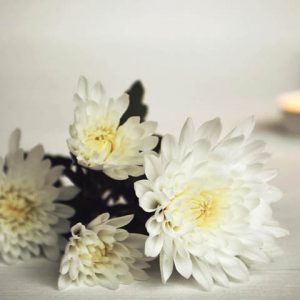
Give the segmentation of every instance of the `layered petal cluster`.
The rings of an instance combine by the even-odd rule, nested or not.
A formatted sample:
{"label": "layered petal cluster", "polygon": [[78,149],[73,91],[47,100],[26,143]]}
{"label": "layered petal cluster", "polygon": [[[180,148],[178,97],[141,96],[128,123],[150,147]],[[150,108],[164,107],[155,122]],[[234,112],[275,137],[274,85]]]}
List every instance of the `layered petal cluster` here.
{"label": "layered petal cluster", "polygon": [[60,275],[58,283],[59,289],[64,289],[71,285],[84,285],[93,286],[100,285],[110,289],[114,289],[118,288],[120,284],[128,284],[135,280],[146,280],[148,277],[144,269],[149,267],[148,260],[142,252],[146,237],[145,235],[129,233],[124,229],[119,228],[128,224],[133,219],[132,215],[109,219],[110,215],[106,213],[100,215],[86,226],[78,223],[71,228],[71,237],[66,247],[64,255],[61,262]]}
{"label": "layered petal cluster", "polygon": [[120,180],[128,178],[128,176],[139,176],[145,173],[143,166],[144,155],[149,153],[158,144],[158,138],[153,135],[157,125],[155,122],[140,122],[140,117],[136,116],[128,118],[124,124],[120,124],[120,119],[127,109],[129,105],[129,97],[126,93],[116,99],[107,98],[100,82],[98,82],[90,89],[87,81],[84,77],[80,77],[78,85],[78,92],[73,96],[76,104],[74,123],[70,127],[70,132],[71,138],[67,140],[70,151],[76,156],[79,164],[86,167],[97,170],[102,170],[105,174],[114,179]]}
{"label": "layered petal cluster", "polygon": [[172,273],[174,266],[181,275],[186,278],[193,277],[205,289],[210,289],[215,282],[226,287],[231,279],[243,281],[248,278],[248,267],[257,263],[265,263],[280,252],[275,240],[280,237],[285,236],[288,232],[280,227],[277,221],[273,219],[270,205],[281,198],[281,191],[267,183],[276,175],[276,171],[264,168],[264,164],[269,155],[264,151],[265,145],[263,141],[253,141],[248,138],[254,127],[254,120],[249,118],[220,140],[221,124],[220,119],[214,119],[203,124],[196,130],[191,119],[187,120],[182,130],[178,142],[173,135],[163,136],[160,155],[145,156],[145,173],[148,179],[135,182],[135,189],[140,205],[145,211],[154,213],[145,224],[149,235],[145,245],[145,252],[147,256],[155,257],[159,255],[162,280],[165,284]]}
{"label": "layered petal cluster", "polygon": [[74,210],[70,207],[57,201],[58,199],[62,201],[72,199],[79,190],[73,186],[67,187],[55,187],[54,184],[60,177],[63,170],[62,166],[51,167],[50,161],[44,158],[44,151],[42,146],[38,145],[25,154],[19,146],[21,133],[18,129],[11,134],[9,144],[9,151],[7,155],[4,159],[0,158],[0,259],[4,262],[10,264],[36,256],[44,255],[50,259],[58,259],[60,250],[59,245],[64,242],[60,234],[69,232],[69,223],[68,219],[74,214]]}

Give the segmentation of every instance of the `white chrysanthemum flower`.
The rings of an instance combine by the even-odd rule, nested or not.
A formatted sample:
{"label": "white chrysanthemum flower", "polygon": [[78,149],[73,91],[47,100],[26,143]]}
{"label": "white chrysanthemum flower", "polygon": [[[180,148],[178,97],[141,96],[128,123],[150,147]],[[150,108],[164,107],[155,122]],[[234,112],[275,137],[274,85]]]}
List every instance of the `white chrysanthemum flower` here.
{"label": "white chrysanthemum flower", "polygon": [[63,170],[62,166],[51,167],[50,161],[44,158],[44,151],[41,145],[36,146],[26,154],[19,147],[21,132],[17,129],[11,134],[9,144],[9,151],[4,160],[0,157],[0,259],[9,264],[43,254],[50,259],[58,259],[60,250],[59,246],[64,240],[59,234],[69,232],[69,219],[75,211],[69,206],[56,202],[57,199],[64,200],[68,200],[74,197],[78,190],[74,187],[62,187],[58,188],[53,185],[60,177]]}
{"label": "white chrysanthemum flower", "polygon": [[279,227],[278,223],[273,219],[270,204],[280,199],[281,193],[278,189],[268,184],[268,181],[276,175],[276,171],[263,168],[268,155],[264,150],[264,143],[260,141],[249,141],[248,138],[254,127],[254,120],[250,118],[236,128],[222,140],[218,141],[221,130],[221,124],[219,119],[208,121],[195,131],[192,121],[188,119],[183,128],[178,143],[172,135],[163,136],[160,156],[152,155],[145,157],[145,172],[148,179],[136,182],[135,189],[141,206],[145,211],[154,213],[145,224],[149,235],[145,245],[145,252],[147,256],[155,257],[159,254],[162,280],[165,284],[172,272],[174,263],[178,272],[187,279],[192,275],[204,289],[210,289],[214,282],[227,286],[230,279],[244,281],[248,275],[248,268],[251,264],[268,262],[272,256],[279,254],[280,250],[276,244],[275,239],[286,235],[287,231]]}
{"label": "white chrysanthemum flower", "polygon": [[150,267],[148,263],[149,259],[145,257],[142,251],[145,242],[146,236],[139,234],[129,233],[125,230],[120,228],[128,224],[133,219],[132,215],[109,219],[109,214],[105,213],[100,215],[87,225],[86,227],[79,222],[71,228],[72,235],[66,247],[64,255],[61,262],[60,275],[58,282],[59,289],[64,289],[71,285],[84,285],[93,286],[100,285],[112,289],[118,288],[120,284],[128,284],[135,280],[145,280],[149,277],[143,269]]}
{"label": "white chrysanthemum flower", "polygon": [[139,176],[144,174],[143,162],[145,154],[149,153],[158,144],[158,138],[153,135],[157,125],[156,122],[146,122],[140,123],[140,117],[135,116],[128,119],[124,124],[120,125],[120,119],[129,106],[129,96],[125,93],[117,99],[112,99],[106,98],[103,87],[98,81],[90,91],[87,80],[83,77],[80,77],[78,85],[78,92],[74,95],[74,99],[77,105],[75,112],[75,118],[74,122],[70,127],[70,132],[71,138],[67,140],[70,151],[76,156],[79,164],[86,167],[97,170],[102,170],[107,175],[112,178],[120,180],[128,178],[128,176]]}

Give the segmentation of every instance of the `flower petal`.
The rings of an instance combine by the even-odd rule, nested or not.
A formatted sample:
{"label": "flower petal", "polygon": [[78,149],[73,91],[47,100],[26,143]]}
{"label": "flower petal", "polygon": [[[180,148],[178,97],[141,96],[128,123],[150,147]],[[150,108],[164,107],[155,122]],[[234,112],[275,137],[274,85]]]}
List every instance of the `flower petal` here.
{"label": "flower petal", "polygon": [[64,166],[59,166],[59,165],[52,168],[51,169],[48,173],[46,177],[46,184],[52,185],[53,184],[57,181],[62,174],[63,170],[64,170]]}
{"label": "flower petal", "polygon": [[237,137],[243,135],[246,139],[249,137],[253,130],[255,125],[255,120],[253,116],[251,116],[242,122],[227,135],[224,139],[232,138]]}
{"label": "flower petal", "polygon": [[104,213],[102,214],[101,214],[93,220],[87,225],[88,228],[92,228],[101,224],[105,222],[109,219],[110,215],[109,213]]}
{"label": "flower petal", "polygon": [[159,204],[158,199],[157,201],[157,196],[152,192],[146,192],[139,200],[139,204],[141,208],[147,212],[151,212],[155,210]]}
{"label": "flower petal", "polygon": [[106,224],[118,228],[122,227],[128,224],[133,220],[134,216],[133,214],[124,216],[121,217],[113,218],[107,221]]}
{"label": "flower petal", "polygon": [[204,264],[203,264],[197,260],[194,264],[193,262],[193,267],[192,274],[195,279],[198,283],[203,289],[208,291],[211,290],[213,284],[211,276],[209,273],[206,273],[204,272],[208,270],[205,268],[203,268]]}
{"label": "flower petal", "polygon": [[161,169],[161,163],[157,156],[153,155],[146,155],[144,159],[145,163],[144,162],[145,169],[145,173],[148,179],[153,181],[154,180],[158,177],[162,170]]}
{"label": "flower petal", "polygon": [[175,266],[177,270],[183,277],[187,279],[191,276],[192,272],[192,263],[189,255],[183,256],[177,251],[176,252],[174,256],[174,260]]}
{"label": "flower petal", "polygon": [[221,122],[219,118],[215,118],[202,124],[197,131],[197,138],[200,139],[208,139],[213,146],[217,141],[219,138],[222,128]]}
{"label": "flower petal", "polygon": [[170,160],[177,156],[177,154],[178,154],[176,141],[174,136],[169,134],[165,134],[167,135],[163,136],[161,144],[161,153],[163,157],[167,160]]}
{"label": "flower petal", "polygon": [[103,99],[105,95],[105,90],[101,82],[99,81],[97,81],[93,87],[91,93],[91,98],[96,101],[100,101],[103,100]]}
{"label": "flower petal", "polygon": [[78,82],[77,92],[80,97],[84,100],[87,100],[89,96],[88,95],[88,84],[87,80],[84,76],[80,76]]}
{"label": "flower petal", "polygon": [[172,256],[168,255],[163,251],[160,254],[160,267],[162,282],[165,284],[170,277],[173,271],[173,265],[174,265]]}
{"label": "flower petal", "polygon": [[145,254],[146,256],[155,257],[159,254],[162,248],[164,239],[162,234],[159,235],[150,237],[146,240],[145,247]]}
{"label": "flower petal", "polygon": [[71,207],[64,204],[57,203],[55,206],[56,206],[56,210],[55,213],[58,217],[63,218],[68,218],[72,217],[75,213],[75,209]]}
{"label": "flower petal", "polygon": [[70,278],[66,275],[60,275],[58,281],[58,288],[59,290],[63,290],[70,286],[72,282]]}
{"label": "flower petal", "polygon": [[185,146],[186,146],[192,143],[194,136],[194,127],[193,122],[191,118],[188,118],[185,123],[181,131],[181,132],[179,140],[179,144]]}
{"label": "flower petal", "polygon": [[146,192],[151,191],[151,183],[147,180],[141,180],[136,182],[135,181],[134,186],[135,192],[137,196],[139,198],[143,196]]}
{"label": "flower petal", "polygon": [[9,143],[8,152],[11,153],[16,152],[19,148],[20,147],[21,131],[19,128],[16,128],[11,134],[9,138]]}
{"label": "flower petal", "polygon": [[248,279],[248,270],[244,263],[239,259],[235,257],[225,257],[227,258],[222,257],[220,260],[221,265],[224,270],[228,275],[236,280],[240,281],[244,281]]}
{"label": "flower petal", "polygon": [[80,191],[78,187],[74,186],[63,186],[65,187],[61,187],[59,191],[58,199],[64,201],[73,199],[79,192]]}

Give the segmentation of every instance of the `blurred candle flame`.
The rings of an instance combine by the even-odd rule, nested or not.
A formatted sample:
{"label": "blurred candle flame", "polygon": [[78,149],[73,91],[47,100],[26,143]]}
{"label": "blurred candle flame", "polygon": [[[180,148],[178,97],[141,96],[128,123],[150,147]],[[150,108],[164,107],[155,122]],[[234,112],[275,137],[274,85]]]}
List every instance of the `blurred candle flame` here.
{"label": "blurred candle flame", "polygon": [[296,92],[287,93],[281,96],[280,99],[280,103],[281,109],[285,112],[297,114],[300,114],[300,91],[294,91]]}

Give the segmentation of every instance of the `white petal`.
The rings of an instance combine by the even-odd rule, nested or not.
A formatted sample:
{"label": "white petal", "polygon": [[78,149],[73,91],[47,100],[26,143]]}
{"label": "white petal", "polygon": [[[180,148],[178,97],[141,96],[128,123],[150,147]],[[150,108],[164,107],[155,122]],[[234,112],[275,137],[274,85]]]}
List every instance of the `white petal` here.
{"label": "white petal", "polygon": [[158,143],[159,140],[157,136],[149,136],[140,141],[140,150],[145,151],[149,151],[155,148]]}
{"label": "white petal", "polygon": [[44,150],[42,145],[38,145],[36,146],[28,153],[27,160],[31,162],[36,161],[41,161],[43,159],[44,155]]}
{"label": "white petal", "polygon": [[242,122],[228,134],[225,138],[226,139],[235,137],[243,135],[245,138],[246,139],[249,137],[253,130],[255,125],[255,120],[253,116],[248,118]]}
{"label": "white petal", "polygon": [[236,137],[231,138],[224,140],[223,140],[218,144],[214,150],[214,152],[225,157],[230,157],[228,156],[233,155],[235,158],[237,154],[237,151],[241,146],[244,140],[244,136],[238,136]]}
{"label": "white petal", "polygon": [[258,173],[257,176],[260,179],[266,182],[270,181],[272,179],[277,176],[278,172],[276,169],[267,169],[265,170],[264,170]]}
{"label": "white petal", "polygon": [[[70,232],[71,230],[71,234],[74,236],[77,236],[81,231],[85,230],[85,226],[81,223],[76,223],[76,224],[72,226]],[[88,227],[90,225],[89,223]]]}
{"label": "white petal", "polygon": [[58,289],[61,290],[65,289],[70,286],[72,282],[68,276],[66,275],[60,275],[58,281]]}
{"label": "white petal", "polygon": [[59,194],[59,188],[57,188],[51,185],[46,185],[40,193],[39,197],[42,199],[43,199],[49,203],[52,202],[56,200]]}
{"label": "white petal", "polygon": [[140,126],[144,131],[144,136],[148,136],[154,134],[155,131],[157,127],[157,122],[149,121],[147,121],[142,123],[141,122]]}
{"label": "white petal", "polygon": [[144,159],[145,159],[145,164],[144,162],[145,169],[145,173],[148,179],[153,181],[154,180],[161,174],[162,170],[161,162],[159,158],[157,156],[151,155],[146,155]]}
{"label": "white petal", "polygon": [[135,182],[134,185],[135,192],[138,198],[142,197],[145,193],[151,190],[151,186],[152,186],[150,181],[146,180],[142,180]]}
{"label": "white petal", "polygon": [[63,170],[64,170],[64,166],[56,166],[52,168],[51,169],[48,173],[46,177],[46,184],[47,184],[51,185],[57,181],[62,174]]}
{"label": "white petal", "polygon": [[129,249],[123,244],[118,242],[114,244],[114,253],[115,253],[121,256],[128,256],[130,253]]}
{"label": "white petal", "polygon": [[175,266],[177,270],[183,277],[187,279],[191,276],[192,272],[192,263],[190,258],[189,255],[184,256],[180,255],[178,251],[175,253],[174,260]]}
{"label": "white petal", "polygon": [[53,226],[53,229],[58,233],[67,233],[70,229],[70,222],[68,220],[64,219],[59,219],[58,223]]}
{"label": "white petal", "polygon": [[127,94],[122,94],[119,98],[115,100],[116,110],[117,117],[120,118],[124,113],[127,109],[129,105],[129,95]]}
{"label": "white petal", "polygon": [[75,212],[74,208],[71,207],[64,204],[57,203],[55,206],[56,206],[56,210],[55,212],[56,216],[60,217],[61,218],[68,218],[72,217],[75,213]]}
{"label": "white petal", "polygon": [[79,106],[83,104],[83,100],[76,92],[73,96],[73,100],[77,106]]}
{"label": "white petal", "polygon": [[79,192],[80,191],[78,187],[74,186],[65,186],[60,188],[58,199],[64,201],[73,199]]}
{"label": "white petal", "polygon": [[234,257],[226,257],[228,258],[224,258],[220,259],[220,262],[225,272],[231,277],[239,281],[244,281],[248,279],[248,270],[244,263],[239,259]]}
{"label": "white petal", "polygon": [[250,262],[259,263],[266,263],[270,262],[270,260],[268,256],[262,251],[258,249],[247,249],[243,251],[241,255],[243,259],[247,258],[245,259],[252,261]]}
{"label": "white petal", "polygon": [[193,145],[194,157],[197,157],[198,161],[197,162],[198,164],[200,160],[201,162],[201,159],[205,159],[207,157],[208,151],[209,151],[211,146],[209,140],[205,139],[200,139]]}
{"label": "white petal", "polygon": [[70,265],[69,274],[69,275],[71,279],[72,280],[76,280],[79,274],[78,263],[77,261],[73,260],[72,261]]}
{"label": "white petal", "polygon": [[264,226],[264,229],[270,233],[272,235],[277,238],[279,238],[289,235],[289,231],[287,231],[287,230],[280,227],[270,226]]}
{"label": "white petal", "polygon": [[210,141],[213,146],[217,141],[219,138],[222,128],[221,122],[219,118],[215,118],[202,124],[197,131],[197,135],[198,139],[206,139]]}
{"label": "white petal", "polygon": [[128,178],[128,172],[126,170],[117,168],[107,168],[103,169],[103,171],[106,175],[116,180],[124,180]]}
{"label": "white petal", "polygon": [[174,136],[169,134],[167,134],[162,138],[161,147],[161,153],[163,157],[167,160],[171,160],[172,158],[177,156],[177,146],[176,141]]}
{"label": "white petal", "polygon": [[105,95],[105,90],[101,82],[99,80],[93,87],[91,93],[92,91],[91,96],[91,98],[96,101],[100,101],[103,100],[103,99]]}
{"label": "white petal", "polygon": [[14,170],[20,168],[20,167],[24,161],[24,153],[22,149],[19,149],[14,152],[8,153],[8,155],[6,157],[6,163],[8,170],[7,174],[8,173],[9,175],[11,171],[14,172]]}
{"label": "white petal", "polygon": [[132,274],[135,280],[139,280],[142,281],[149,279],[149,277],[145,271],[141,269],[136,268],[132,268],[131,271]]}
{"label": "white petal", "polygon": [[199,263],[199,261],[193,263],[193,267],[192,274],[196,281],[201,285],[203,289],[207,290],[211,290],[213,282],[212,283],[211,275],[209,274],[205,274],[206,269],[203,270],[203,264]]}
{"label": "white petal", "polygon": [[148,237],[148,236],[141,234],[134,233],[130,233],[128,238],[127,238],[125,242],[126,244],[127,245],[132,248],[144,248],[144,246],[145,242]]}
{"label": "white petal", "polygon": [[213,278],[216,282],[222,286],[227,287],[229,286],[229,282],[228,278],[224,272],[221,268],[213,265],[210,266],[210,271]]}
{"label": "white petal", "polygon": [[99,279],[99,284],[106,288],[113,290],[116,290],[119,286],[119,282],[117,280],[113,280]]}
{"label": "white petal", "polygon": [[145,225],[147,230],[150,235],[156,235],[160,233],[161,229],[161,224],[160,222],[159,224],[154,216],[150,218],[149,218],[146,223]]}
{"label": "white petal", "polygon": [[87,80],[84,76],[80,76],[78,82],[77,92],[78,94],[83,100],[87,100],[88,98],[88,84]]}
{"label": "white petal", "polygon": [[70,262],[66,259],[65,260],[63,256],[61,263],[60,268],[59,270],[60,274],[64,275],[68,273],[69,269]]}
{"label": "white petal", "polygon": [[144,170],[143,166],[136,166],[132,165],[134,166],[130,166],[126,168],[127,171],[129,175],[134,177],[138,177],[144,174]]}
{"label": "white petal", "polygon": [[127,239],[129,235],[128,231],[123,229],[119,229],[119,231],[118,229],[114,237],[117,241],[123,241]]}
{"label": "white petal", "polygon": [[139,200],[139,204],[141,208],[147,212],[152,212],[156,209],[159,204],[158,199],[157,201],[157,196],[152,192],[146,192]]}
{"label": "white petal", "polygon": [[[56,247],[59,251],[58,242],[58,235],[53,231],[49,231],[43,235],[43,241],[45,245],[43,249],[44,250],[48,252],[51,257],[51,254],[55,255],[54,254],[55,249]],[[48,246],[50,247],[47,247]]]}
{"label": "white petal", "polygon": [[173,258],[171,255],[167,255],[163,250],[160,254],[160,267],[162,282],[165,284],[170,277],[173,271],[173,267],[174,263],[173,262]]}
{"label": "white petal", "polygon": [[8,151],[11,153],[16,152],[19,148],[20,147],[21,131],[19,128],[16,128],[11,134],[9,138],[9,147]]}
{"label": "white petal", "polygon": [[46,257],[50,260],[56,261],[58,260],[60,256],[59,248],[56,244],[56,246],[43,246],[43,251]]}
{"label": "white petal", "polygon": [[265,148],[266,144],[264,141],[263,141],[258,140],[254,141],[246,145],[245,148],[244,152],[245,154],[261,152]]}
{"label": "white petal", "polygon": [[105,213],[101,214],[93,220],[87,225],[88,228],[92,228],[96,226],[100,225],[105,222],[109,219],[110,215],[109,213]]}
{"label": "white petal", "polygon": [[179,140],[179,144],[182,145],[186,146],[191,144],[193,140],[194,136],[194,127],[193,122],[191,118],[188,118],[185,123],[181,131],[180,137]]}
{"label": "white petal", "polygon": [[[119,130],[121,130],[125,133],[123,134],[128,134],[130,131],[130,138],[133,139],[140,139],[143,135],[143,130],[144,129],[140,128],[140,116],[132,116],[127,119],[123,125],[119,127]],[[118,117],[118,118],[122,116],[117,115]]]}
{"label": "white petal", "polygon": [[146,256],[155,257],[159,254],[162,248],[164,239],[162,234],[159,235],[150,237],[146,240],[145,247],[145,254]]}
{"label": "white petal", "polygon": [[121,217],[113,218],[107,221],[106,224],[118,228],[122,227],[130,223],[134,217],[134,215],[132,214],[130,215],[123,216]]}

